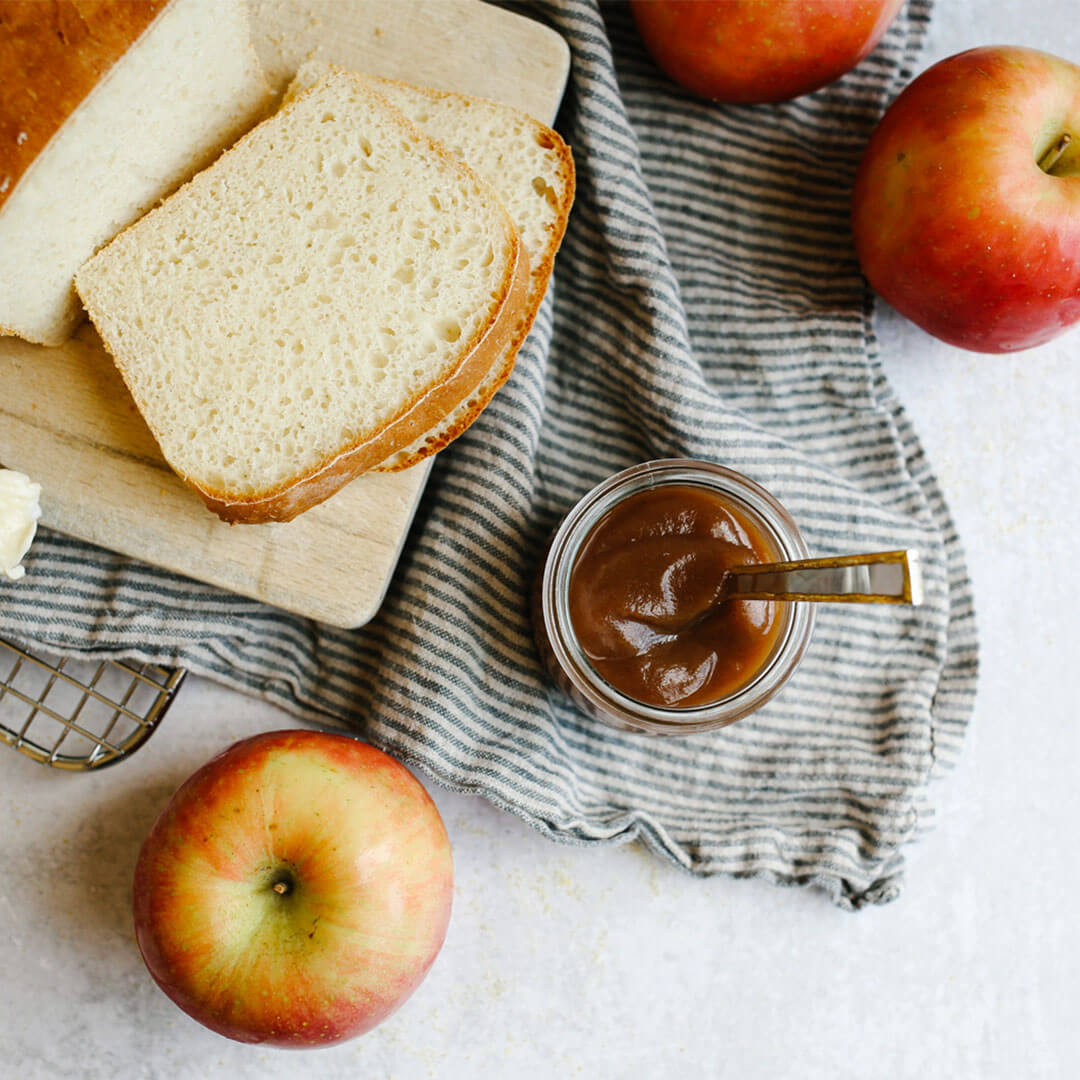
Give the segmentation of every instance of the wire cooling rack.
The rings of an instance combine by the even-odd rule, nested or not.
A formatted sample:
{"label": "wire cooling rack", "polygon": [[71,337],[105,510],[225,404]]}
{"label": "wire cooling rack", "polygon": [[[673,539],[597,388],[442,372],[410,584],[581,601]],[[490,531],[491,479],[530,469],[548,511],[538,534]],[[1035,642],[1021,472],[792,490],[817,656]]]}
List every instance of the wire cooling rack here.
{"label": "wire cooling rack", "polygon": [[186,675],[186,670],[146,664],[51,657],[0,641],[0,739],[35,760],[58,768],[76,771],[95,769],[120,761],[138,749],[157,728]]}

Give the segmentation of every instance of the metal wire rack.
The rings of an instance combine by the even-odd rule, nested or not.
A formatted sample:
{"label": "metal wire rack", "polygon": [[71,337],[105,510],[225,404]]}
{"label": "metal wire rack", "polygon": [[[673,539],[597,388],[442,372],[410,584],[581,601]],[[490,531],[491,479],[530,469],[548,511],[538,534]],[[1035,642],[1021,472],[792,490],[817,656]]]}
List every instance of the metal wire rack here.
{"label": "metal wire rack", "polygon": [[36,761],[61,769],[80,771],[100,768],[126,758],[146,742],[161,721],[186,675],[186,670],[146,664],[51,657],[0,640],[0,739]]}

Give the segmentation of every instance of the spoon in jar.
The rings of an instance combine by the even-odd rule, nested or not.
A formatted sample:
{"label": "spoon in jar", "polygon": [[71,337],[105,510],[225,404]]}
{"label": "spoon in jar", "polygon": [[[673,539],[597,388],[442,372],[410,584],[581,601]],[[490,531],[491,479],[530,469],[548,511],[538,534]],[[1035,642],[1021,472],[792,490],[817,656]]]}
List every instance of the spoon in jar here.
{"label": "spoon in jar", "polygon": [[907,549],[893,551],[736,566],[724,572],[719,585],[707,606],[683,620],[676,629],[681,634],[699,625],[729,599],[892,604],[920,605],[923,598],[921,566],[917,551]]}
{"label": "spoon in jar", "polygon": [[[585,653],[594,659],[617,659],[642,655],[672,643],[710,618],[728,599],[897,604],[919,605],[923,596],[921,567],[916,550],[895,551],[735,566],[720,572],[714,584],[700,578],[694,588],[684,580],[674,587],[667,574],[662,574],[653,589],[633,593],[632,605],[603,619],[590,643],[582,642]],[[643,544],[629,546],[625,553],[604,565],[602,575],[618,580],[629,573],[624,560],[638,555]],[[664,540],[664,553],[671,554],[672,541]],[[695,555],[683,555],[682,564]],[[695,556],[703,559],[699,548]]]}
{"label": "spoon in jar", "polygon": [[915,550],[897,550],[877,553],[808,559],[733,567],[725,573],[710,608],[730,598],[828,602],[880,603],[918,605],[923,599],[921,564]]}
{"label": "spoon in jar", "polygon": [[923,597],[921,566],[917,552],[909,549],[865,554],[804,559],[733,567],[724,572],[718,587],[704,607],[689,613],[683,606],[677,625],[668,625],[664,628],[671,639],[701,624],[729,599],[755,600],[897,604],[920,605]]}

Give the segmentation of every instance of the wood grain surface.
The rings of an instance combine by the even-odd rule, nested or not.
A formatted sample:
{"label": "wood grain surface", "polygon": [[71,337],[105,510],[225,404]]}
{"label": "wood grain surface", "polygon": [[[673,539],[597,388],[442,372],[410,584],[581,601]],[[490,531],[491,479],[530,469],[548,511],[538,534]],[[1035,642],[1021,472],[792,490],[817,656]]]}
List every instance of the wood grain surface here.
{"label": "wood grain surface", "polygon": [[[23,471],[42,484],[43,525],[174,571],[336,626],[357,627],[373,617],[384,595],[431,467],[430,461],[399,474],[364,475],[324,503],[287,524],[229,526],[219,521],[169,469],[93,329],[86,323],[66,345],[52,349],[0,337],[0,465]],[[253,39],[273,86],[281,92],[300,62],[314,57],[355,69],[497,100],[523,109],[545,122],[553,120],[568,74],[569,56],[565,41],[543,25],[474,0],[252,0]]]}

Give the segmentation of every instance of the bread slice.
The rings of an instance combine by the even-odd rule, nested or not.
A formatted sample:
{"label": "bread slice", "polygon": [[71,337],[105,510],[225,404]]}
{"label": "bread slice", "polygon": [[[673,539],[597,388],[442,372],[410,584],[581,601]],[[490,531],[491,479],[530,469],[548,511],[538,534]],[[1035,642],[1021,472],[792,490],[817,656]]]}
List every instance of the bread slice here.
{"label": "bread slice", "polygon": [[359,77],[334,70],[240,140],[214,164],[108,245],[77,273],[76,288],[169,463],[225,521],[288,521],[436,424],[472,393],[512,338],[526,303],[528,268],[514,225],[495,192],[455,157],[425,135]]}
{"label": "bread slice", "polygon": [[[375,471],[396,471],[413,465],[445,447],[467,428],[511,374],[517,352],[529,331],[547,289],[554,259],[564,234],[575,191],[575,171],[570,149],[555,131],[517,109],[494,102],[366,75],[375,89],[429,135],[459,155],[480,176],[489,182],[502,197],[519,231],[531,263],[527,306],[515,335],[487,377],[461,405],[422,436],[375,467]],[[327,64],[311,62],[302,66],[286,94],[286,100],[318,80],[329,69]]]}
{"label": "bread slice", "polygon": [[74,272],[102,245],[212,159],[266,113],[273,99],[249,39],[246,9],[239,0],[104,0],[92,4],[67,0],[5,0],[0,5],[0,261],[0,334],[15,334],[37,344],[60,345],[84,315],[73,287]]}

